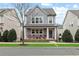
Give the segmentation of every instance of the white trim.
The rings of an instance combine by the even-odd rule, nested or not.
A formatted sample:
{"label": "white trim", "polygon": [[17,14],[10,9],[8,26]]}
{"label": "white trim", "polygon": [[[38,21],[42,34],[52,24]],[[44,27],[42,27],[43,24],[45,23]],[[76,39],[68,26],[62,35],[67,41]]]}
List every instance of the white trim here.
{"label": "white trim", "polygon": [[55,41],[57,38],[56,39],[57,34],[56,31],[57,33],[57,28],[55,28]]}
{"label": "white trim", "polygon": [[49,28],[47,28],[47,39],[49,39]]}

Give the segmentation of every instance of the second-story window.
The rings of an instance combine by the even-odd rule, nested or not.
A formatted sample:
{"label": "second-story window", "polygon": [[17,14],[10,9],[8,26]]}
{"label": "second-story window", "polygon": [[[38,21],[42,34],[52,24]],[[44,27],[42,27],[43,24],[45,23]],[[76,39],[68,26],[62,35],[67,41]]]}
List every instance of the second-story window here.
{"label": "second-story window", "polygon": [[41,23],[43,23],[43,21],[41,17],[33,17],[32,19],[32,23],[36,24]]}
{"label": "second-story window", "polygon": [[35,23],[34,18],[32,18],[32,23]]}
{"label": "second-story window", "polygon": [[40,23],[42,23],[42,19],[40,17]]}
{"label": "second-story window", "polygon": [[49,24],[53,24],[53,17],[51,16],[48,17],[48,22]]}
{"label": "second-story window", "polygon": [[48,22],[52,24],[52,20],[48,20],[50,21]]}
{"label": "second-story window", "polygon": [[39,18],[36,18],[36,23],[39,23]]}

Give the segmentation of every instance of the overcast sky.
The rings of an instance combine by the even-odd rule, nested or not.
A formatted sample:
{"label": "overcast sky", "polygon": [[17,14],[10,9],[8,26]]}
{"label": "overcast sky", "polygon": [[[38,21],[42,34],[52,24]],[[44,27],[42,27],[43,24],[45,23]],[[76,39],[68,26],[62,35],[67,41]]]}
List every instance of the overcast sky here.
{"label": "overcast sky", "polygon": [[[37,4],[39,7],[46,8],[53,8],[55,11],[57,15],[56,18],[56,23],[61,24],[62,24],[67,11],[68,10],[79,9],[79,3],[34,3],[30,4],[30,7],[35,7]],[[7,3],[0,3],[0,8],[13,8],[14,6],[13,5],[15,4]]]}

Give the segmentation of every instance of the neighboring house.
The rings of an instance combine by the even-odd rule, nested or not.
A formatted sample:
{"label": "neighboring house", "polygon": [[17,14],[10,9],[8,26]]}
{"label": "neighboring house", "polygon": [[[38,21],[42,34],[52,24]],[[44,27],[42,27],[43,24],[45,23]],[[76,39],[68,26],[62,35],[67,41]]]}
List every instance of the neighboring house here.
{"label": "neighboring house", "polygon": [[[50,40],[56,40],[57,38],[57,34],[58,36],[57,31],[57,26],[55,22],[55,18],[56,14],[54,10],[51,8],[44,8],[34,7],[36,8],[29,9],[25,14],[25,23],[26,23],[24,27],[25,28],[24,31],[25,29],[24,34],[25,40],[28,39],[36,39],[34,38],[38,39],[42,39],[42,38]],[[0,18],[1,22],[0,23],[0,28],[3,32],[4,31],[7,29],[9,30],[13,28],[15,29],[17,33],[17,37],[19,37],[17,39],[19,40],[21,36],[21,28],[19,22],[16,17],[16,14],[15,10],[13,9],[5,9],[1,11],[0,14],[1,15]],[[14,15],[15,17],[13,17]]]}
{"label": "neighboring house", "polygon": [[0,30],[2,33],[6,30],[8,30],[15,29],[17,33],[17,38],[19,41],[20,37],[20,34],[21,30],[19,22],[16,17],[16,14],[14,9],[0,9]]}
{"label": "neighboring house", "polygon": [[77,30],[78,28],[79,30],[79,10],[68,10],[64,20],[63,27],[63,33],[65,29],[66,31],[66,29],[70,30],[70,31],[72,35],[74,40],[74,37]]}

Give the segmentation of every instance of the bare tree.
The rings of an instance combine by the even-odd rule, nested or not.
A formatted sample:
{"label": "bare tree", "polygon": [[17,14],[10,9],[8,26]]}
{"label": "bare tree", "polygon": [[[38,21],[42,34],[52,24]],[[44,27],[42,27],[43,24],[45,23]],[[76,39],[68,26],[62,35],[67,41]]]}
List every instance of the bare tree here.
{"label": "bare tree", "polygon": [[22,33],[21,31],[22,37],[22,44],[24,44],[24,29],[25,17],[25,13],[28,9],[29,8],[29,4],[27,3],[16,3],[15,6],[16,13],[17,17],[16,17],[19,22],[22,29]]}

